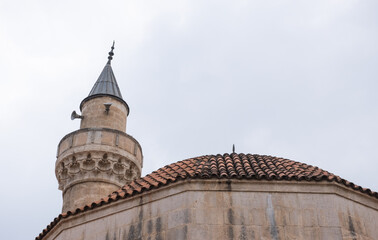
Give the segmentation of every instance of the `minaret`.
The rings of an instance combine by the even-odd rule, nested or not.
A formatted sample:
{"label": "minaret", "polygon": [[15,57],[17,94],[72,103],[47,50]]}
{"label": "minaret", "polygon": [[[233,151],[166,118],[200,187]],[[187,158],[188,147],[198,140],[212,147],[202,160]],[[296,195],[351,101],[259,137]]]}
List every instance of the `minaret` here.
{"label": "minaret", "polygon": [[89,94],[80,104],[81,116],[73,112],[71,116],[72,119],[77,118],[81,119],[80,129],[65,136],[60,142],[58,146],[57,157],[55,171],[59,184],[59,189],[63,191],[63,213],[69,210],[73,211],[77,208],[101,199],[131,181],[141,176],[141,170],[143,162],[142,150],[138,142],[132,137],[126,133],[126,122],[129,112],[129,108],[127,104],[123,99],[111,66],[111,61],[113,57],[114,42],[109,54],[108,61],[95,84]]}

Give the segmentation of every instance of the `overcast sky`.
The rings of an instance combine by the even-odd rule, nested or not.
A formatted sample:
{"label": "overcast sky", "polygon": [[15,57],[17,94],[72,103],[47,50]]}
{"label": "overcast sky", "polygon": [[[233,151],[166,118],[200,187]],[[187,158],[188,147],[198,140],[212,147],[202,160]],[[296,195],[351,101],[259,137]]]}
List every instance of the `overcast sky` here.
{"label": "overcast sky", "polygon": [[327,0],[323,1],[207,1],[202,0],[178,1],[30,1],[0,0],[0,145],[1,153],[0,198],[2,209],[0,239],[34,239],[61,211],[61,197],[54,171],[57,144],[63,136],[79,128],[79,120],[71,121],[69,116],[73,110],[79,111],[79,104],[88,94],[104,66],[113,40],[117,40],[112,66],[123,96],[131,109],[127,125],[127,132],[138,140],[142,147],[144,155],[143,175],[173,162],[201,155],[231,152],[234,143],[237,152],[273,155],[317,166],[364,187],[378,191],[378,159],[377,155],[378,117],[378,1]]}

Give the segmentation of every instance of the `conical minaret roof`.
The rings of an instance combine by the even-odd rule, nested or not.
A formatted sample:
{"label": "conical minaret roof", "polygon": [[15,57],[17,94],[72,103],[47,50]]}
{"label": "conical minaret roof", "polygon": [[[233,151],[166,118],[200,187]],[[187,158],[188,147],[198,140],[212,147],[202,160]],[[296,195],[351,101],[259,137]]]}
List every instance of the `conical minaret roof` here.
{"label": "conical minaret roof", "polygon": [[88,96],[91,96],[99,94],[113,95],[114,96],[122,99],[122,96],[115,77],[112,69],[111,64],[112,56],[114,55],[113,51],[114,47],[114,41],[113,43],[113,47],[112,45],[111,50],[109,53],[108,61],[96,82],[89,94]]}
{"label": "conical minaret roof", "polygon": [[127,107],[129,109],[127,103],[123,100],[121,92],[118,85],[114,74],[111,65],[111,60],[113,59],[114,41],[111,49],[110,53],[109,51],[108,61],[97,80],[90,92],[88,96],[81,102],[80,106],[80,110],[84,102],[90,99],[94,98],[98,96],[109,96],[117,98],[119,100],[124,103]]}

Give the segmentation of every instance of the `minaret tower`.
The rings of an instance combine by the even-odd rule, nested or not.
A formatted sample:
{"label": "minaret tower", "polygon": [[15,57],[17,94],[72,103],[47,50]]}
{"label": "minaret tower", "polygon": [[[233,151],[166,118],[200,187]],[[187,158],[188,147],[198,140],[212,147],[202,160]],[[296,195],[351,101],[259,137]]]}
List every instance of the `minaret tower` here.
{"label": "minaret tower", "polygon": [[138,142],[131,136],[126,133],[126,122],[129,112],[129,108],[127,104],[123,99],[111,66],[111,61],[113,57],[114,41],[107,62],[107,63],[89,94],[80,104],[81,115],[76,114],[76,112],[72,112],[71,119],[77,118],[81,119],[80,129],[70,133],[61,140],[58,146],[57,157],[55,171],[59,184],[59,188],[63,193],[63,213],[69,210],[73,211],[77,208],[98,200],[117,190],[129,182],[141,176],[141,170],[143,162],[142,150]]}

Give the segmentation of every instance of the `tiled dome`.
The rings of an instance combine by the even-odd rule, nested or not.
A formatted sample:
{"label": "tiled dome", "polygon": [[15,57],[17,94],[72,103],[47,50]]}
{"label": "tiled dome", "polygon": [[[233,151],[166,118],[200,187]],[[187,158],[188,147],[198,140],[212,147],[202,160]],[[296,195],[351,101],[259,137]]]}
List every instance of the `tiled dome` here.
{"label": "tiled dome", "polygon": [[111,198],[118,197],[123,198],[130,195],[155,188],[183,179],[207,179],[211,178],[226,179],[244,179],[267,180],[313,181],[321,181],[336,182],[359,191],[378,198],[378,193],[372,191],[358,186],[320,168],[287,159],[264,155],[248,154],[238,154],[234,153],[230,154],[207,155],[188,159],[170,164],[151,173],[142,178],[136,180],[125,186],[120,190],[110,195]]}

